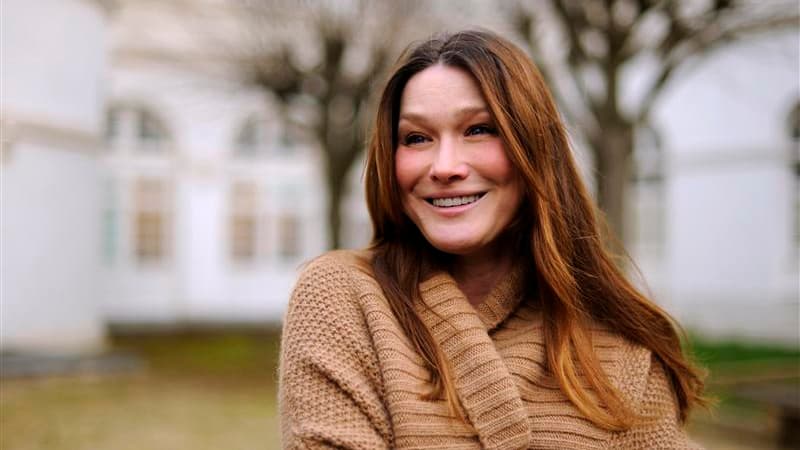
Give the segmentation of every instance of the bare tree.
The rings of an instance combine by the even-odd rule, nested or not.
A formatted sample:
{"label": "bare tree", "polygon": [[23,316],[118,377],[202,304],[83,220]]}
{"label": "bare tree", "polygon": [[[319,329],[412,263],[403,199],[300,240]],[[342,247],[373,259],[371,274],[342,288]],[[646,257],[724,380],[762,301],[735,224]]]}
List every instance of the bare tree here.
{"label": "bare tree", "polygon": [[[515,4],[509,16],[515,28],[527,42],[545,77],[553,88],[567,119],[581,130],[593,156],[597,175],[597,198],[611,228],[623,242],[626,237],[624,221],[626,189],[633,171],[634,132],[638,126],[647,124],[656,100],[681,66],[735,39],[757,32],[799,26],[797,2],[741,0],[542,0]],[[651,72],[649,84],[632,104],[622,102],[624,71],[632,65],[646,60]]]}
{"label": "bare tree", "polygon": [[[340,206],[346,187],[347,174],[363,150],[372,89],[399,51],[397,46],[409,40],[407,25],[413,24],[419,34],[426,29],[411,1],[315,1],[291,2],[250,0],[242,3],[244,15],[240,18],[246,27],[238,65],[243,82],[275,93],[282,103],[286,126],[303,132],[314,140],[322,152],[328,197],[328,219],[331,245],[339,248],[342,222]],[[306,114],[291,114],[299,110]]]}

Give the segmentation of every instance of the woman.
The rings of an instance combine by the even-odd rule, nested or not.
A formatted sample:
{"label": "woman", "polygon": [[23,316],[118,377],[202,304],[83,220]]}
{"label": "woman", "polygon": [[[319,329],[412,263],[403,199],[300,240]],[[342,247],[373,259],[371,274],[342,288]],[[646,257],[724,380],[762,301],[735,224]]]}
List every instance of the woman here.
{"label": "woman", "polygon": [[296,285],[286,318],[281,353],[280,404],[284,447],[401,448],[692,448],[681,427],[691,407],[701,401],[702,379],[681,352],[679,337],[669,317],[628,283],[603,246],[591,201],[575,167],[564,128],[540,74],[521,50],[498,36],[484,32],[462,32],[426,41],[402,55],[382,94],[368,150],[365,182],[375,237],[368,252],[333,252],[311,262]]}

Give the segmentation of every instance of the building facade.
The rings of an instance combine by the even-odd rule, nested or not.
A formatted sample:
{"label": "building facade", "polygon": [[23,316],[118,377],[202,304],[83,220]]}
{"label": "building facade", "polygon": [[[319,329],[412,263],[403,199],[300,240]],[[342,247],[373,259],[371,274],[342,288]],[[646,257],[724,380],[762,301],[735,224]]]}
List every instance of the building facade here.
{"label": "building facade", "polygon": [[103,108],[106,102],[107,64],[106,53],[110,11],[105,2],[84,0],[44,0],[34,4],[21,0],[3,1],[2,28],[2,97],[0,101],[2,128],[2,157],[0,161],[0,184],[2,203],[0,218],[0,344],[1,350],[68,351],[89,351],[102,348],[105,328],[98,283],[100,228],[97,219],[101,194],[99,183],[102,171],[97,157],[102,147]]}
{"label": "building facade", "polygon": [[285,134],[275,118],[274,103],[265,93],[242,90],[229,91],[224,85],[149,59],[128,57],[117,53],[110,90],[113,100],[107,108],[107,147],[102,159],[106,172],[104,227],[105,259],[104,311],[106,319],[113,324],[171,324],[189,322],[265,322],[279,319],[300,264],[327,248],[323,181],[316,149]]}
{"label": "building facade", "polygon": [[[8,0],[3,4],[2,193],[2,306],[0,333],[3,349],[99,348],[107,325],[172,326],[186,324],[279,323],[301,264],[328,248],[325,186],[320,151],[313,142],[280,126],[278,101],[268,93],[235,84],[187,50],[160,51],[165,43],[186,43],[177,26],[152,3],[122,2],[110,13],[103,3],[86,0],[45,0],[49,13],[20,0]],[[653,131],[641,131],[637,151],[638,174],[631,195],[631,251],[654,298],[691,330],[717,337],[741,337],[798,343],[800,288],[800,172],[798,166],[800,40],[795,32],[770,35],[723,50],[677,75],[655,110]],[[342,239],[347,247],[365,246],[371,235],[357,164],[349,176]],[[38,24],[35,38],[27,32],[32,22]],[[141,30],[154,28],[162,31],[152,36]]]}
{"label": "building facade", "polygon": [[716,337],[740,336],[799,344],[800,340],[800,154],[798,111],[800,103],[800,41],[797,30],[761,36],[716,52],[678,76],[658,107],[656,123],[663,137],[665,168],[663,191],[665,200],[663,261],[658,278],[661,282],[660,299],[688,327]]}

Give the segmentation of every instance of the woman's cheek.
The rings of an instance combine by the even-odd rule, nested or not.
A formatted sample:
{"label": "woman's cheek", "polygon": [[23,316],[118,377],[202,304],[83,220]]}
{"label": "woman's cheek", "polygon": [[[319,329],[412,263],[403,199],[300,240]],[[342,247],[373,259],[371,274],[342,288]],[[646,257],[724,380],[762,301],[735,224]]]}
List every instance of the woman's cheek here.
{"label": "woman's cheek", "polygon": [[395,169],[397,181],[399,186],[404,193],[409,193],[413,191],[414,187],[419,179],[425,172],[423,154],[420,152],[415,152],[399,147],[395,155]]}
{"label": "woman's cheek", "polygon": [[508,157],[502,143],[498,141],[492,143],[478,154],[478,158],[482,158],[480,162],[476,162],[475,165],[481,168],[487,177],[498,181],[511,180],[514,176],[515,169]]}

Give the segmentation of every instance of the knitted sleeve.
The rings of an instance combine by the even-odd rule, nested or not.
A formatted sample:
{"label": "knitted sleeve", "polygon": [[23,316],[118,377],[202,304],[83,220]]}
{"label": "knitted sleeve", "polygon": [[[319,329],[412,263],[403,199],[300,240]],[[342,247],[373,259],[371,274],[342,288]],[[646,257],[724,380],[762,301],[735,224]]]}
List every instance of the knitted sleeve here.
{"label": "knitted sleeve", "polygon": [[290,449],[325,448],[366,449],[390,448],[391,430],[387,411],[383,403],[381,374],[366,323],[354,293],[352,278],[352,270],[329,254],[314,261],[302,273],[291,298],[282,334],[279,376],[279,404],[283,448]]}
{"label": "knitted sleeve", "polygon": [[610,443],[609,448],[618,449],[673,449],[702,450],[701,446],[695,443],[689,438],[680,422],[677,401],[675,394],[662,365],[655,357],[651,356],[647,381],[641,394],[637,412],[643,417],[642,421],[625,432],[616,435]]}

